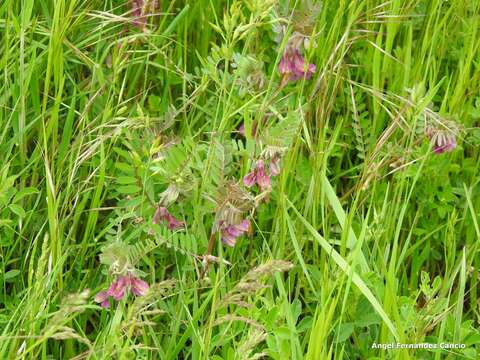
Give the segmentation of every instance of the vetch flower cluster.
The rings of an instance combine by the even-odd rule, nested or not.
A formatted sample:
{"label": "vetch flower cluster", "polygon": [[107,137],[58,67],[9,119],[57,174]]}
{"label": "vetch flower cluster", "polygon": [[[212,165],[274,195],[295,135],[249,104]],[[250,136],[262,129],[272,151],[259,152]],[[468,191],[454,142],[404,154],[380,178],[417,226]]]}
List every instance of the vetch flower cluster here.
{"label": "vetch flower cluster", "polygon": [[[310,27],[303,24],[299,24],[294,21],[292,25],[294,29],[299,28],[291,34],[286,42],[284,52],[278,66],[279,73],[283,76],[282,83],[289,81],[296,81],[302,79],[310,79],[316,70],[315,64],[309,63],[306,61],[304,55],[307,50],[315,47],[315,43],[311,38],[311,36],[305,35]],[[280,45],[283,41],[287,33],[287,29],[286,25],[274,24],[273,29],[276,34],[275,41]],[[306,21],[308,23],[304,18],[302,21]]]}
{"label": "vetch flower cluster", "polygon": [[257,184],[261,192],[265,191],[269,191],[271,188],[271,176],[278,176],[280,172],[280,159],[278,155],[274,155],[270,160],[267,172],[264,160],[260,159],[256,161],[253,169],[243,179],[244,186],[251,187],[256,184]]}
{"label": "vetch flower cluster", "polygon": [[305,78],[305,79],[309,80],[316,70],[315,64],[307,63],[302,55],[301,55],[299,50],[291,47],[287,47],[282,57],[278,66],[279,72],[289,80],[294,81]]}
{"label": "vetch flower cluster", "polygon": [[437,154],[441,154],[445,152],[450,152],[454,150],[457,146],[456,139],[456,135],[443,131],[439,131],[430,138],[433,146],[433,151]]}
{"label": "vetch flower cluster", "polygon": [[220,189],[216,200],[217,206],[214,224],[212,230],[212,234],[219,233],[222,243],[227,246],[234,247],[239,237],[250,231],[251,226],[250,221],[246,218],[246,214],[254,208],[254,197],[247,191],[240,186],[235,182],[228,182],[224,188]]}
{"label": "vetch flower cluster", "polygon": [[265,170],[265,165],[263,160],[257,160],[252,171],[243,178],[243,182],[245,186],[250,187],[256,184],[259,186],[260,191],[270,190],[271,184],[270,177]]}
{"label": "vetch flower cluster", "polygon": [[440,154],[453,151],[457,146],[456,136],[458,132],[458,130],[454,123],[448,122],[448,127],[443,127],[441,128],[429,126],[426,130],[426,135],[432,144],[433,150],[435,154]]}
{"label": "vetch flower cluster", "polygon": [[160,206],[156,209],[152,222],[154,224],[159,224],[162,222],[166,222],[167,226],[170,230],[174,230],[182,228],[185,226],[185,222],[177,219],[172,215],[170,213],[166,207]]}
{"label": "vetch flower cluster", "polygon": [[250,227],[250,222],[248,219],[244,219],[238,224],[233,224],[224,223],[220,225],[221,239],[222,243],[230,247],[234,247],[236,243],[238,237],[242,236],[245,233],[249,231]]}
{"label": "vetch flower cluster", "polygon": [[131,291],[133,295],[138,296],[144,296],[148,291],[149,287],[148,283],[141,279],[129,274],[120,276],[114,281],[106,291],[100,291],[94,298],[95,302],[100,303],[101,306],[105,308],[110,308],[110,302],[109,298],[112,297],[115,301],[119,301],[124,298],[127,293]]}
{"label": "vetch flower cluster", "polygon": [[148,15],[154,12],[158,5],[157,0],[130,0],[131,14],[134,17],[133,24],[137,27],[142,30],[144,29],[147,23]]}

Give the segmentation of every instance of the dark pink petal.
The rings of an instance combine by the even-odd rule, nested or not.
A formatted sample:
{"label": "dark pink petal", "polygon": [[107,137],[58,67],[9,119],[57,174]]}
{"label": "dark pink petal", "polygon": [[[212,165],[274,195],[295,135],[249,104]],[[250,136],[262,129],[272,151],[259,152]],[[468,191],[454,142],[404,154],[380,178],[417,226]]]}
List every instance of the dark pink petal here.
{"label": "dark pink petal", "polygon": [[131,281],[131,287],[132,293],[136,296],[144,296],[148,291],[149,287],[148,283],[138,278],[132,276]]}
{"label": "dark pink petal", "polygon": [[165,219],[166,215],[168,214],[168,210],[164,207],[158,207],[155,212],[152,222],[154,224],[158,224]]}
{"label": "dark pink petal", "polygon": [[243,232],[242,230],[237,227],[239,226],[234,225],[230,225],[224,230],[224,234],[228,235],[228,236],[236,238],[237,237],[241,236]]}
{"label": "dark pink petal", "polygon": [[132,15],[135,16],[141,16],[142,10],[142,8],[144,4],[144,0],[131,0]]}
{"label": "dark pink petal", "polygon": [[250,226],[250,224],[249,220],[245,219],[243,221],[238,224],[234,225],[230,225],[226,227],[222,230],[222,234],[221,239],[224,244],[231,247],[235,246],[238,237],[242,236],[245,232],[249,230]]}
{"label": "dark pink petal", "polygon": [[270,187],[270,176],[266,174],[263,161],[259,160],[258,162],[257,160],[257,167],[256,169],[257,173],[256,175],[257,179],[257,183],[260,189],[261,192],[265,189],[269,189]]}
{"label": "dark pink petal", "polygon": [[315,72],[316,68],[314,64],[307,64],[306,69],[305,68],[305,59],[300,55],[298,50],[294,56],[295,68],[295,75],[299,78],[304,78],[310,79],[313,73]]}
{"label": "dark pink petal", "polygon": [[282,57],[278,65],[280,74],[290,74],[290,69],[288,57],[287,53],[285,53]]}
{"label": "dark pink petal", "polygon": [[244,219],[240,224],[236,225],[238,229],[244,232],[248,231],[250,228],[250,221],[248,219]]}
{"label": "dark pink petal", "polygon": [[262,191],[269,190],[271,186],[270,180],[270,176],[266,174],[262,174],[264,175],[259,175],[257,182],[259,186],[260,191]]}
{"label": "dark pink petal", "polygon": [[223,244],[224,244],[230,247],[234,247],[236,243],[236,237],[231,236],[223,234],[221,238]]}
{"label": "dark pink petal", "polygon": [[185,223],[182,221],[176,219],[176,218],[169,214],[167,217],[167,226],[170,230],[174,230],[182,228],[185,226]]}
{"label": "dark pink petal", "polygon": [[298,50],[298,49],[287,48],[279,64],[279,72],[283,75],[290,75],[289,78],[290,81],[295,81],[303,78],[310,79],[316,68],[314,64],[306,64],[305,60]]}
{"label": "dark pink petal", "polygon": [[113,282],[107,291],[107,295],[111,296],[117,301],[121,300],[124,297],[126,290],[130,284],[129,278],[124,276],[120,276],[117,280]]}
{"label": "dark pink petal", "polygon": [[455,145],[450,144],[446,144],[442,146],[435,146],[434,148],[434,152],[437,154],[441,154],[447,152],[451,152],[457,146]]}
{"label": "dark pink petal", "polygon": [[295,51],[292,57],[293,66],[291,70],[294,74],[298,76],[302,76],[304,74],[305,68],[305,62],[304,58],[300,55],[298,51]]}
{"label": "dark pink petal", "polygon": [[243,178],[243,182],[245,186],[250,187],[254,185],[256,181],[256,175],[255,170],[248,174]]}
{"label": "dark pink petal", "polygon": [[158,224],[163,221],[167,221],[167,227],[172,230],[181,228],[185,226],[184,222],[177,219],[169,213],[168,209],[165,207],[158,207],[155,213],[153,218],[152,223],[157,224]]}
{"label": "dark pink petal", "polygon": [[433,148],[433,151],[437,154],[441,154],[445,152],[445,148],[443,146],[439,146],[435,145]]}
{"label": "dark pink petal", "polygon": [[138,27],[142,28],[146,23],[146,18],[142,15],[144,3],[144,0],[132,0],[131,3],[131,10],[132,8],[131,14],[133,18],[134,16],[133,24]]}
{"label": "dark pink petal", "polygon": [[313,73],[315,73],[316,69],[316,66],[313,64],[309,64],[308,67],[307,77],[310,78]]}
{"label": "dark pink petal", "polygon": [[280,159],[279,160],[278,156],[274,156],[271,161],[269,165],[270,174],[273,176],[278,176],[280,173],[280,163],[279,165]]}

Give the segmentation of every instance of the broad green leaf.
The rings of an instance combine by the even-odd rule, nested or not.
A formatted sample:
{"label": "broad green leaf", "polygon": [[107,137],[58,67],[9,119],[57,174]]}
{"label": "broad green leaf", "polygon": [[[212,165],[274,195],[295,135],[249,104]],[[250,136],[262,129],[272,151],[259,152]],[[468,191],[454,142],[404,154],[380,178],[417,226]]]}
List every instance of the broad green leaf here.
{"label": "broad green leaf", "polygon": [[9,207],[10,210],[21,218],[23,218],[26,216],[26,212],[25,211],[20,205],[16,204],[10,204]]}
{"label": "broad green leaf", "polygon": [[116,179],[116,181],[117,183],[122,185],[133,184],[137,183],[138,180],[135,177],[121,176]]}
{"label": "broad green leaf", "polygon": [[134,194],[139,192],[143,189],[142,188],[136,185],[128,185],[124,186],[120,186],[116,189],[119,193],[124,194]]}
{"label": "broad green leaf", "polygon": [[354,324],[352,323],[344,323],[339,326],[336,330],[336,335],[334,338],[334,342],[337,343],[342,343],[346,341],[352,334],[354,330]]}
{"label": "broad green leaf", "polygon": [[17,192],[13,200],[14,204],[15,203],[19,201],[25,197],[31,195],[40,193],[39,192],[39,190],[33,187],[26,187]]}
{"label": "broad green leaf", "polygon": [[8,271],[4,275],[4,280],[7,281],[11,280],[12,279],[20,274],[20,271],[16,269]]}

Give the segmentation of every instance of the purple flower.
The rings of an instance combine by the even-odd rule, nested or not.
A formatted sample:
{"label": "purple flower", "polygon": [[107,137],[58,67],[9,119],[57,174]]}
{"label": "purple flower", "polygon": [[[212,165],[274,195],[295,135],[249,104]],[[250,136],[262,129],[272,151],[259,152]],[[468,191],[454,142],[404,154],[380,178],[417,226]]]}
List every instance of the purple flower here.
{"label": "purple flower", "polygon": [[257,160],[254,169],[243,178],[243,182],[245,186],[250,187],[257,183],[259,187],[260,191],[262,191],[270,189],[270,175],[266,174],[264,162],[263,160]]}
{"label": "purple flower", "polygon": [[304,58],[300,54],[299,50],[291,48],[287,48],[279,64],[279,71],[281,75],[288,76],[289,81],[295,81],[303,78],[310,79],[312,75],[316,70],[316,66],[313,64],[306,63]]}
{"label": "purple flower", "polygon": [[249,220],[245,219],[238,223],[240,224],[223,226],[221,230],[221,237],[222,243],[230,247],[236,246],[235,245],[238,237],[242,236],[246,232],[250,229],[250,224]]}
{"label": "purple flower", "polygon": [[167,227],[171,230],[173,230],[181,228],[185,226],[184,222],[177,219],[169,213],[168,209],[165,207],[158,207],[154,215],[152,220],[153,224],[158,224],[163,221],[167,221]]}
{"label": "purple flower", "polygon": [[116,301],[120,301],[125,295],[129,290],[136,296],[144,296],[147,292],[150,286],[146,282],[138,278],[131,275],[118,277],[110,286],[107,291],[101,291],[95,296],[94,301],[101,304],[102,307],[106,308],[110,307],[109,297],[112,297]]}

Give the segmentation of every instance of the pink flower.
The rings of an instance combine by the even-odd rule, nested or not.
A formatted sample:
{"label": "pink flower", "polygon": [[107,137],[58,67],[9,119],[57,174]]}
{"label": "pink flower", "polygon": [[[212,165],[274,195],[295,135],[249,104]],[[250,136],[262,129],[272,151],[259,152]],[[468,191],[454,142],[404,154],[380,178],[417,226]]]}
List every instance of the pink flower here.
{"label": "pink flower", "polygon": [[129,278],[125,276],[120,276],[117,280],[113,282],[107,291],[107,295],[112,297],[117,301],[121,300],[124,296],[126,291],[129,284]]}
{"label": "pink flower", "polygon": [[440,133],[436,138],[436,140],[434,144],[433,149],[436,154],[441,154],[445,152],[449,152],[453,151],[456,147],[457,145],[455,136],[451,134],[446,134]]}
{"label": "pink flower", "polygon": [[253,186],[256,182],[256,171],[254,170],[249,173],[243,178],[243,182],[245,186],[249,187]]}
{"label": "pink flower", "polygon": [[158,7],[157,0],[130,0],[131,13],[134,18],[133,23],[138,28],[142,29],[146,26],[147,22],[147,17],[148,13],[154,11]]}
{"label": "pink flower", "polygon": [[140,278],[131,277],[130,281],[132,293],[136,296],[144,296],[148,291],[149,287],[148,283],[143,280],[139,279]]}
{"label": "pink flower", "polygon": [[426,128],[426,134],[432,144],[434,153],[439,154],[452,151],[456,148],[457,144],[456,139],[456,134],[457,132],[453,123],[448,125],[453,129],[441,129],[432,127]]}
{"label": "pink flower", "polygon": [[107,291],[101,291],[95,296],[94,301],[101,304],[101,306],[105,308],[109,308],[110,307],[110,303],[108,299],[109,295],[108,296]]}
{"label": "pink flower", "polygon": [[163,221],[167,221],[167,227],[172,230],[178,229],[184,227],[185,223],[182,221],[178,220],[173,216],[171,215],[166,207],[158,207],[154,215],[152,220],[153,224],[158,224]]}
{"label": "pink flower", "polygon": [[107,291],[101,291],[95,296],[94,301],[101,304],[102,307],[106,308],[110,307],[109,297],[112,297],[116,301],[120,301],[125,295],[129,290],[136,296],[144,296],[147,292],[149,288],[149,284],[144,281],[131,275],[118,277],[110,286]]}
{"label": "pink flower", "polygon": [[262,191],[270,189],[270,176],[266,173],[265,169],[264,160],[257,160],[254,169],[243,178],[243,182],[245,186],[250,187],[257,183],[259,187],[260,191]]}
{"label": "pink flower", "polygon": [[246,232],[250,229],[250,224],[249,220],[245,219],[238,224],[234,225],[229,225],[222,227],[221,232],[221,237],[222,243],[230,247],[236,246],[235,245],[238,237],[242,236]]}
{"label": "pink flower", "polygon": [[269,166],[269,168],[271,176],[278,176],[280,173],[280,160],[278,156],[276,154],[271,160]]}
{"label": "pink flower", "polygon": [[131,0],[130,3],[132,10],[132,15],[136,17],[138,17],[142,15],[142,9],[144,4],[144,0]]}
{"label": "pink flower", "polygon": [[280,74],[288,76],[290,81],[295,81],[303,78],[310,79],[312,75],[316,70],[316,66],[313,64],[306,64],[304,59],[300,54],[299,50],[292,48],[287,48],[279,64],[279,70]]}
{"label": "pink flower", "polygon": [[269,189],[270,187],[270,176],[265,172],[265,168],[262,160],[257,161],[256,173],[256,180],[258,185],[260,189],[261,192],[265,189]]}
{"label": "pink flower", "polygon": [[136,27],[142,28],[146,23],[146,18],[142,16],[143,8],[144,4],[144,0],[131,0],[130,4],[132,9],[131,13],[134,18],[135,18],[133,22]]}

